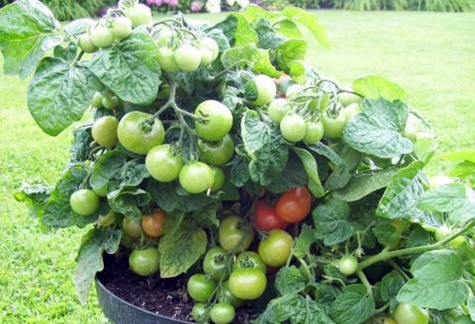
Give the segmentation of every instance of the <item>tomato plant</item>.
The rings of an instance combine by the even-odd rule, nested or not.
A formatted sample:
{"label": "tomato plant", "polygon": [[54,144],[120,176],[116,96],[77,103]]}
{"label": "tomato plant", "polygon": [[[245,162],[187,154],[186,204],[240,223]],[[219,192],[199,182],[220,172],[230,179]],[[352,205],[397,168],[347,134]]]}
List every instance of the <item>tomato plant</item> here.
{"label": "tomato plant", "polygon": [[429,313],[425,310],[423,308],[405,303],[399,303],[396,308],[394,312],[394,317],[397,323],[416,324],[429,324]]}
{"label": "tomato plant", "polygon": [[[258,309],[254,323],[321,323],[344,324],[390,323],[392,317],[408,324],[409,305],[418,311],[416,318],[427,324],[427,312],[435,323],[456,323],[471,316],[475,262],[473,197],[475,182],[472,150],[444,156],[456,165],[436,181],[427,181],[426,167],[438,156],[436,139],[429,124],[406,97],[411,93],[388,79],[371,73],[344,86],[304,59],[313,39],[324,47],[329,45],[323,28],[313,13],[289,6],[276,13],[251,6],[213,23],[191,21],[187,15],[151,19],[151,9],[135,0],[120,0],[117,6],[111,6],[98,21],[86,20],[59,23],[45,5],[36,0],[21,0],[0,8],[0,45],[5,72],[28,80],[28,110],[40,128],[53,137],[74,126],[69,161],[54,185],[23,186],[13,196],[26,204],[43,228],[73,227],[85,232],[80,244],[74,280],[83,303],[98,271],[102,271],[102,254],[129,255],[131,270],[145,276],[159,273],[162,283],[177,277],[187,281],[187,292],[179,296],[198,301],[191,315],[199,322],[232,322],[231,308]],[[435,287],[449,286],[444,294],[434,293]]]}

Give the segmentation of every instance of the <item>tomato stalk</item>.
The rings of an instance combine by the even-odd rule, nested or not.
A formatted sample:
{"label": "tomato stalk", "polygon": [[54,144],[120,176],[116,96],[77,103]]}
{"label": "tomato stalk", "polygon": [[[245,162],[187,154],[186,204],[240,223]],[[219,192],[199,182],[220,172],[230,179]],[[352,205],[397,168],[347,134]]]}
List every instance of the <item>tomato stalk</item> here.
{"label": "tomato stalk", "polygon": [[366,276],[362,270],[357,270],[356,273],[355,273],[365,287],[367,291],[367,295],[369,296],[373,296],[372,287]]}
{"label": "tomato stalk", "polygon": [[385,261],[389,259],[404,256],[415,254],[421,254],[425,252],[436,250],[441,248],[451,241],[457,237],[462,235],[467,232],[473,227],[475,226],[475,219],[473,219],[460,230],[456,232],[444,239],[436,243],[402,249],[389,251],[384,250],[378,254],[375,255],[359,263],[358,270],[361,270],[372,265],[381,261]]}

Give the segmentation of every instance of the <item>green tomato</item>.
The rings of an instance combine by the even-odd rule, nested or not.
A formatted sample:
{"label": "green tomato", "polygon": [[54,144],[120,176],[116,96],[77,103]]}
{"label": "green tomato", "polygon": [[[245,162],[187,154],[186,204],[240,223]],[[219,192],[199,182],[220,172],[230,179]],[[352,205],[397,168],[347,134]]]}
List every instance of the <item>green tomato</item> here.
{"label": "green tomato", "polygon": [[212,186],[211,189],[212,192],[216,191],[220,189],[224,183],[225,179],[225,175],[223,171],[220,167],[216,166],[210,166],[213,172],[214,181]]}
{"label": "green tomato", "polygon": [[115,40],[115,37],[111,30],[107,27],[100,24],[94,27],[93,27],[91,31],[90,32],[90,39],[93,45],[97,47],[98,48],[106,48],[112,45]]}
{"label": "green tomato", "polygon": [[204,303],[209,300],[216,288],[216,283],[213,281],[208,279],[206,275],[202,273],[196,273],[189,278],[187,282],[187,291],[191,298],[198,302]]}
{"label": "green tomato", "polygon": [[102,97],[102,106],[105,108],[109,110],[113,110],[114,109],[118,106],[119,102],[119,99],[114,95],[107,94]]}
{"label": "green tomato", "polygon": [[404,303],[399,303],[396,307],[393,315],[397,323],[406,324],[428,324],[430,317],[428,311],[422,308],[417,306]]}
{"label": "green tomato", "polygon": [[214,175],[213,171],[211,167],[205,163],[201,162],[192,162],[182,167],[180,171],[178,179],[181,186],[188,192],[194,194],[198,194],[206,191],[209,189],[211,189],[214,183]]}
{"label": "green tomato", "polygon": [[214,100],[208,100],[199,104],[194,111],[195,119],[195,129],[198,136],[202,139],[209,141],[219,141],[231,130],[233,123],[233,116],[229,108],[218,101]]}
{"label": "green tomato", "polygon": [[175,51],[174,57],[177,64],[180,70],[187,72],[191,72],[196,70],[200,65],[202,57],[201,56],[200,50],[193,46],[186,44],[179,46]]}
{"label": "green tomato", "polygon": [[129,257],[129,266],[132,271],[137,274],[141,276],[149,276],[154,274],[159,271],[160,263],[160,255],[157,247],[152,247],[145,249],[139,249],[133,250]]}
{"label": "green tomato", "polygon": [[346,117],[342,114],[340,114],[335,117],[331,117],[329,116],[325,113],[323,113],[322,116],[321,120],[323,124],[324,128],[324,136],[330,138],[338,139],[342,137],[343,131],[344,128],[347,122]]}
{"label": "green tomato", "polygon": [[233,295],[229,287],[229,281],[227,280],[221,284],[218,295],[218,300],[219,302],[223,302],[231,305],[235,308],[238,308],[244,305],[244,300],[240,299]]}
{"label": "green tomato", "polygon": [[214,280],[218,282],[222,279],[226,279],[229,275],[228,270],[228,266],[230,257],[227,253],[222,247],[216,246],[208,250],[205,255],[203,262],[203,270],[205,274],[206,274]]}
{"label": "green tomato", "polygon": [[152,148],[163,143],[165,133],[164,126],[158,118],[155,118],[150,114],[138,111],[131,111],[125,115],[120,121],[118,127],[118,137],[119,141],[124,148],[134,153],[143,155],[148,153]]}
{"label": "green tomato", "polygon": [[219,226],[218,231],[218,239],[221,245],[226,251],[241,252],[247,250],[251,244],[254,238],[254,231],[250,223],[246,220],[238,216],[232,215],[233,216],[228,216],[222,220]]}
{"label": "green tomato", "polygon": [[358,103],[351,103],[342,109],[340,113],[344,116],[347,122],[351,120],[352,118],[358,114],[362,113],[361,107],[360,107]]}
{"label": "green tomato", "polygon": [[357,105],[361,99],[361,97],[351,92],[343,91],[338,94],[338,98],[341,104],[341,105],[345,107],[350,105],[351,104],[356,103]]}
{"label": "green tomato", "polygon": [[217,43],[213,38],[209,37],[205,37],[200,40],[200,47],[203,48],[208,49],[211,53],[212,54],[211,61],[215,61],[219,54],[219,47]]}
{"label": "green tomato", "polygon": [[287,101],[285,98],[277,98],[270,103],[268,107],[268,115],[271,120],[278,125],[279,125],[282,119],[286,116],[288,112]]}
{"label": "green tomato", "polygon": [[356,258],[354,256],[347,254],[337,261],[337,266],[341,273],[345,275],[346,276],[352,275],[357,271],[358,267],[358,262]]}
{"label": "green tomato", "polygon": [[213,56],[212,51],[206,48],[199,48],[200,53],[201,57],[200,65],[203,66],[207,66],[213,62],[212,58]]}
{"label": "green tomato", "polygon": [[112,116],[103,116],[96,120],[93,125],[91,131],[92,136],[95,141],[101,146],[106,148],[114,146],[118,144],[117,128],[119,123],[118,119]]}
{"label": "green tomato", "polygon": [[252,80],[256,88],[257,98],[251,101],[255,106],[262,106],[268,104],[273,101],[276,95],[277,91],[276,84],[273,79],[266,75],[262,74],[255,76]]}
{"label": "green tomato", "polygon": [[124,217],[122,221],[122,229],[125,234],[130,237],[134,239],[138,239],[141,238],[142,234],[142,225],[141,221],[139,221],[133,220],[127,217]]}
{"label": "green tomato", "polygon": [[74,192],[70,197],[70,206],[73,211],[78,214],[83,216],[87,216],[91,215],[96,212],[99,206],[100,202],[99,196],[91,189],[81,189]]}
{"label": "green tomato", "polygon": [[114,36],[120,39],[122,39],[128,37],[132,32],[132,22],[128,17],[124,16],[120,16],[115,18],[113,23],[112,30]]}
{"label": "green tomato", "polygon": [[288,114],[281,120],[280,125],[280,130],[283,138],[290,142],[296,142],[301,141],[305,137],[306,131],[306,124],[304,118],[297,114]]}
{"label": "green tomato", "polygon": [[289,99],[303,92],[304,88],[304,86],[300,84],[296,83],[297,84],[293,84],[288,87],[285,94],[287,99],[288,97]]}
{"label": "green tomato", "polygon": [[306,132],[303,141],[308,144],[316,144],[322,140],[324,132],[324,127],[322,122],[320,121],[316,121],[314,122],[310,122],[306,123]]}
{"label": "green tomato", "polygon": [[93,53],[97,51],[98,49],[92,42],[89,34],[88,33],[84,33],[79,36],[78,43],[79,47],[83,52],[88,53]]}
{"label": "green tomato", "polygon": [[97,91],[93,96],[92,101],[91,99],[90,105],[91,107],[100,108],[102,107],[102,99],[103,97],[101,93]]}
{"label": "green tomato", "polygon": [[292,248],[293,244],[293,240],[291,236],[284,230],[279,229],[275,229],[268,232],[268,236],[260,241],[258,248],[258,253],[266,265],[273,267],[280,267],[285,265],[291,253]]}
{"label": "green tomato", "polygon": [[226,324],[230,323],[234,320],[235,316],[235,311],[234,307],[229,304],[221,302],[218,302],[211,307],[209,314],[211,320],[216,324]]}
{"label": "green tomato", "polygon": [[260,270],[256,268],[239,268],[232,271],[229,278],[229,289],[233,295],[240,299],[247,300],[254,300],[262,296],[266,288],[267,284],[267,278],[265,274]]}
{"label": "green tomato", "polygon": [[156,180],[162,182],[169,182],[173,181],[177,179],[183,166],[183,161],[181,156],[172,152],[171,148],[169,144],[163,144],[154,147],[147,153],[145,161],[145,165],[147,170],[152,177]]}
{"label": "green tomato", "polygon": [[151,9],[147,6],[146,5],[141,3],[137,3],[137,4],[133,6],[128,8],[125,10],[125,14],[132,22],[133,26],[135,26],[135,27],[147,24],[150,24],[152,20],[152,16]]}
{"label": "green tomato", "polygon": [[267,270],[267,266],[259,255],[258,253],[251,251],[244,251],[238,255],[232,266],[233,271],[240,268],[245,268],[243,269],[251,268],[255,268],[261,271],[265,274]]}
{"label": "green tomato", "polygon": [[180,69],[177,64],[174,56],[175,52],[171,49],[167,47],[160,47],[158,50],[157,54],[156,59],[159,64],[161,69],[167,72],[171,73],[175,73],[179,71]]}
{"label": "green tomato", "polygon": [[204,303],[196,303],[193,307],[191,313],[193,320],[198,323],[203,323],[207,322],[208,318],[208,312],[206,307]]}
{"label": "green tomato", "polygon": [[198,142],[198,148],[200,160],[204,162],[212,165],[219,166],[223,165],[230,161],[234,154],[234,142],[232,138],[228,133],[224,137],[219,140],[212,142],[199,139]]}

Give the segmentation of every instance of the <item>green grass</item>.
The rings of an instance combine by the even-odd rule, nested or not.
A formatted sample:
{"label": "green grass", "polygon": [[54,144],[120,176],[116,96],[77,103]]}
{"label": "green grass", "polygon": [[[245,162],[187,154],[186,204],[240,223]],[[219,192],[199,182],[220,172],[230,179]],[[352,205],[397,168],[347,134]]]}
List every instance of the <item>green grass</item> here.
{"label": "green grass", "polygon": [[[321,11],[316,14],[325,25],[333,47],[330,51],[317,46],[310,46],[308,58],[324,74],[346,85],[356,78],[366,74],[379,74],[399,84],[407,90],[409,102],[432,122],[439,139],[441,152],[468,149],[472,149],[475,137],[475,115],[472,111],[475,106],[475,37],[472,32],[475,28],[475,14],[432,13],[416,12],[365,12]],[[31,182],[43,180],[50,184],[54,183],[68,159],[68,145],[72,137],[68,131],[55,138],[45,135],[37,128],[26,107],[26,94],[27,81],[0,75],[0,122],[2,135],[0,139],[0,290],[0,323],[18,324],[33,323],[59,324],[64,323],[106,323],[93,294],[85,306],[78,302],[72,282],[76,252],[83,230],[72,229],[48,235],[40,230],[36,221],[28,216],[25,206],[15,201],[11,195],[24,181]],[[439,153],[431,164],[429,171],[435,173],[443,170],[447,165],[438,159]],[[219,20],[223,15],[196,15],[198,19]]]}

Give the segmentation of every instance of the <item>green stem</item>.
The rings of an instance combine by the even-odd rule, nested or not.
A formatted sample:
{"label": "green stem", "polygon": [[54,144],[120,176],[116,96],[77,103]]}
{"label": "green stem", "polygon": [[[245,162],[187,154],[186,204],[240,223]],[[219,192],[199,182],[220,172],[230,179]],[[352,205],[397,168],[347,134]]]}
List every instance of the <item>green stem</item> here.
{"label": "green stem", "polygon": [[[314,283],[314,276],[313,276],[309,266],[308,265],[305,260],[301,258],[297,258],[297,259],[300,263],[304,270],[306,277],[307,275],[308,282]],[[290,257],[289,260],[291,259]],[[287,266],[289,265],[288,263]]]}
{"label": "green stem", "polygon": [[392,258],[410,255],[415,254],[422,254],[422,253],[439,249],[457,237],[465,233],[475,226],[475,219],[473,219],[460,230],[456,232],[448,237],[436,243],[396,250],[388,251],[383,250],[383,251],[361,262],[360,263],[358,269],[361,270],[376,263],[387,260]]}
{"label": "green stem", "polygon": [[356,274],[362,283],[366,288],[368,296],[372,296],[373,294],[372,290],[372,286],[369,282],[367,278],[362,270],[358,270],[356,273]]}

